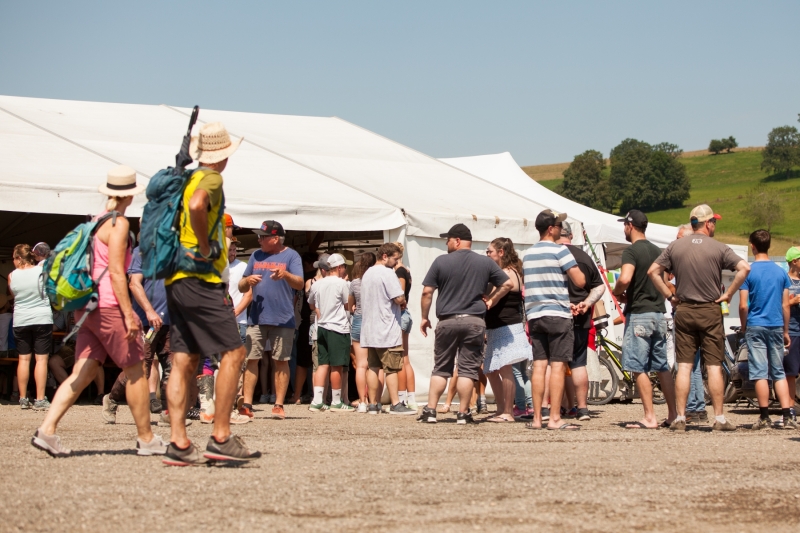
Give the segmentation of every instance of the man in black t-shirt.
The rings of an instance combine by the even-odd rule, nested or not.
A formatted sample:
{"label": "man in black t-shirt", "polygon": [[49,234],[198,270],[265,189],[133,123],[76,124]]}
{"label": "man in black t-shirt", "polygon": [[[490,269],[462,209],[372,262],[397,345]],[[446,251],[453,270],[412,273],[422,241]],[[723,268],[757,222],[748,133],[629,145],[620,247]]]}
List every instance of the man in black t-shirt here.
{"label": "man in black t-shirt", "polygon": [[641,421],[627,424],[627,429],[657,429],[659,425],[653,406],[652,386],[648,372],[657,371],[661,388],[668,405],[668,419],[662,424],[666,427],[677,417],[674,383],[667,359],[666,341],[667,331],[664,298],[656,289],[646,272],[661,253],[660,249],[646,239],[645,233],[648,222],[646,215],[638,210],[631,210],[620,222],[624,222],[624,233],[631,246],[623,250],[621,273],[613,292],[617,297],[626,302],[622,357],[623,369],[634,374],[644,410],[644,417]]}
{"label": "man in black t-shirt", "polygon": [[[456,355],[458,353],[458,370],[457,385],[460,401],[457,424],[465,424],[473,421],[469,411],[475,382],[479,377],[479,371],[483,362],[483,348],[485,333],[484,317],[486,310],[508,293],[513,284],[507,274],[490,258],[471,252],[472,234],[468,227],[463,224],[456,224],[447,233],[439,235],[446,240],[448,254],[436,257],[422,283],[424,287],[421,302],[421,322],[420,329],[424,337],[431,326],[429,315],[434,291],[438,290],[436,309],[438,323],[435,330],[434,365],[430,380],[428,403],[417,420],[432,423],[436,422],[436,408],[439,400],[446,387],[448,378],[452,377]],[[485,300],[483,295],[489,283],[496,288]]]}
{"label": "man in black t-shirt", "polygon": [[584,288],[578,288],[570,279],[568,286],[570,305],[573,317],[573,357],[569,365],[572,375],[567,377],[566,386],[569,394],[573,388],[576,399],[577,410],[573,415],[581,421],[590,421],[590,416],[587,404],[589,382],[586,368],[587,362],[589,335],[592,323],[592,312],[593,306],[602,296],[605,291],[605,286],[595,262],[582,249],[571,244],[573,235],[570,224],[564,220],[562,224],[560,244],[566,245],[576,261],[586,280]]}

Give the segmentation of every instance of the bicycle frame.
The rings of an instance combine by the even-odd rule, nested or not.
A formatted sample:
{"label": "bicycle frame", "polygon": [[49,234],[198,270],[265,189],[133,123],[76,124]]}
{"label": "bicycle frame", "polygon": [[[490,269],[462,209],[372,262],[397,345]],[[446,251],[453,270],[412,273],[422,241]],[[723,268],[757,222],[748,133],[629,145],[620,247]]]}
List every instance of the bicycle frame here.
{"label": "bicycle frame", "polygon": [[612,347],[621,353],[621,347],[601,334],[597,334],[597,339],[599,346],[601,346],[607,355],[622,374],[624,379],[629,382],[633,382],[633,378],[631,374],[623,369],[620,359],[612,352],[610,346]]}

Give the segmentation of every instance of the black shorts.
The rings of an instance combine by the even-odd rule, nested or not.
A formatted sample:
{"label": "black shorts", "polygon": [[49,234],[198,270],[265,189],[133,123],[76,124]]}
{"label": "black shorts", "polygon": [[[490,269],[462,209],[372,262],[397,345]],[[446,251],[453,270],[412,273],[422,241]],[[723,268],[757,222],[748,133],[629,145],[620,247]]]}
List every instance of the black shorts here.
{"label": "black shorts", "polygon": [[168,309],[171,324],[169,338],[172,353],[198,354],[206,356],[230,351],[243,346],[232,304],[228,296],[225,284],[213,284],[191,277],[178,280],[166,286]]}
{"label": "black shorts", "polygon": [[791,342],[788,354],[783,358],[784,369],[786,376],[793,377],[797,377],[800,372],[800,336],[790,336]]}
{"label": "black shorts", "polygon": [[308,322],[302,322],[298,330],[296,342],[297,352],[297,358],[296,362],[297,366],[305,368],[310,368],[313,366],[312,347],[308,340],[310,325]]}
{"label": "black shorts", "polygon": [[533,360],[546,360],[552,362],[570,363],[573,359],[574,339],[573,323],[571,318],[546,316],[529,320],[529,328],[533,349]]}
{"label": "black shorts", "polygon": [[573,345],[573,358],[569,365],[570,369],[588,366],[587,365],[588,346],[590,329],[580,328],[574,328],[573,331],[574,338]]}
{"label": "black shorts", "polygon": [[27,355],[31,354],[46,355],[50,355],[52,348],[52,340],[53,324],[38,324],[40,325],[21,326],[13,328],[15,341],[18,354]]}

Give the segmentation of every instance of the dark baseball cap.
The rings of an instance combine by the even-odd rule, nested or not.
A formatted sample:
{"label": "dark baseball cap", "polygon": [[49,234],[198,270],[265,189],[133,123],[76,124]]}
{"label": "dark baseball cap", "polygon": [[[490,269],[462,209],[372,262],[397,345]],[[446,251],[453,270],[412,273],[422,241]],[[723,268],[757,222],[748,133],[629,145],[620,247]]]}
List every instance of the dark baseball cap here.
{"label": "dark baseball cap", "polygon": [[267,236],[285,236],[285,232],[283,226],[279,222],[272,220],[267,220],[262,223],[260,229],[254,230],[252,231],[258,235]]}
{"label": "dark baseball cap", "polygon": [[626,222],[637,228],[646,229],[648,222],[647,216],[643,212],[639,210],[634,210],[629,211],[624,218],[618,219],[618,222]]}
{"label": "dark baseball cap", "polygon": [[458,238],[462,240],[468,241],[472,241],[472,235],[470,229],[465,225],[461,223],[457,223],[449,229],[447,233],[440,234],[440,238]]}
{"label": "dark baseball cap", "polygon": [[535,228],[541,232],[547,230],[550,226],[555,226],[565,221],[567,217],[567,213],[557,213],[550,209],[546,209],[539,213],[535,221]]}

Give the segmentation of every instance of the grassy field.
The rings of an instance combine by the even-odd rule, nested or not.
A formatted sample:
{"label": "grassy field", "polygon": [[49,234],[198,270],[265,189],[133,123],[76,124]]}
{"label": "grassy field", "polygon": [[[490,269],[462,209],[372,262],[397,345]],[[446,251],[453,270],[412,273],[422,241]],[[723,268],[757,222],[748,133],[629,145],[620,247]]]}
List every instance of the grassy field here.
{"label": "grassy field", "polygon": [[[652,222],[675,225],[687,222],[690,208],[701,203],[707,203],[723,217],[718,226],[718,236],[730,244],[746,244],[748,235],[754,228],[751,223],[740,215],[747,196],[754,187],[760,184],[780,192],[781,203],[784,214],[784,221],[772,228],[773,240],[771,255],[783,254],[791,245],[800,245],[800,171],[794,171],[790,178],[769,176],[760,170],[761,154],[758,149],[744,149],[730,154],[708,155],[703,151],[693,152],[682,158],[692,185],[690,198],[683,208],[647,213]],[[551,177],[538,181],[548,188],[554,190],[564,179],[552,179],[552,172],[541,177]],[[530,175],[543,175],[530,170],[537,167],[527,167],[526,172]],[[557,165],[545,165],[552,168]]]}

